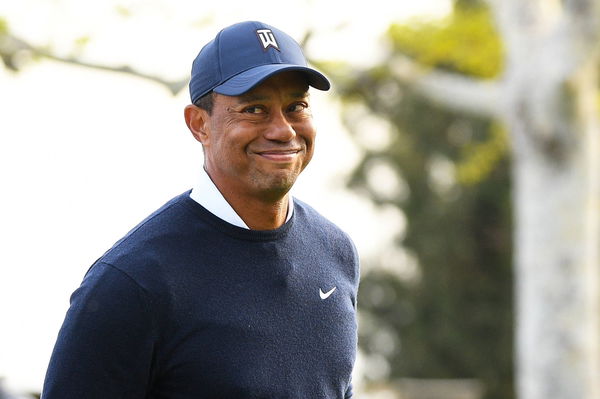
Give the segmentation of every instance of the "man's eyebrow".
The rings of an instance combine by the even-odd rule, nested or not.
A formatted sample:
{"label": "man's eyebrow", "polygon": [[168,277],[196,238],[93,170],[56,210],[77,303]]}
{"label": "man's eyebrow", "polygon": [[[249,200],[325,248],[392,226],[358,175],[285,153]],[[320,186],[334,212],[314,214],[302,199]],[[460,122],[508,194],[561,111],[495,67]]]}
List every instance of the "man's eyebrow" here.
{"label": "man's eyebrow", "polygon": [[[270,96],[256,93],[247,93],[239,96],[238,99],[238,104],[244,104],[263,101],[270,100]],[[308,90],[305,91],[293,92],[289,94],[289,97],[293,99],[304,99],[310,97]]]}
{"label": "man's eyebrow", "polygon": [[308,90],[306,90],[304,91],[292,93],[291,97],[298,99],[302,99],[310,97],[310,94]]}
{"label": "man's eyebrow", "polygon": [[238,103],[241,104],[251,103],[254,102],[267,100],[269,97],[264,95],[253,93],[246,93],[248,94],[243,94],[238,97]]}

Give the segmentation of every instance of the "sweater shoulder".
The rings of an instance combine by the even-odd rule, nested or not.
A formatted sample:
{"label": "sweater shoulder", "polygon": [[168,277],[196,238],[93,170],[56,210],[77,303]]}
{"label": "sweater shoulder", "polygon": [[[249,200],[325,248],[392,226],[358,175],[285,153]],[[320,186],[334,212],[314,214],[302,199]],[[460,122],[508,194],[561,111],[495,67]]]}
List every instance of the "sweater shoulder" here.
{"label": "sweater shoulder", "polygon": [[165,233],[175,226],[177,226],[180,219],[187,217],[185,209],[181,205],[189,199],[189,191],[176,196],[168,201],[149,215],[129,231],[128,233],[115,243],[111,249],[118,247],[131,240],[137,240],[156,235],[160,235]]}
{"label": "sweater shoulder", "polygon": [[139,223],[120,239],[96,261],[90,270],[98,263],[108,264],[124,273],[145,289],[152,280],[158,283],[163,273],[164,259],[176,249],[175,244],[181,241],[184,237],[188,236],[194,222],[193,218],[181,204],[186,201],[190,193],[183,193],[171,199]]}
{"label": "sweater shoulder", "polygon": [[359,261],[356,247],[349,234],[305,202],[294,198],[296,217],[298,218],[303,230],[306,230],[307,237],[324,243],[345,258],[345,261],[358,266]]}
{"label": "sweater shoulder", "polygon": [[297,214],[298,218],[303,219],[305,227],[313,232],[320,232],[320,235],[326,235],[330,238],[334,238],[345,242],[350,245],[354,246],[354,244],[348,233],[347,233],[334,223],[324,216],[311,206],[304,202],[295,198],[294,197],[295,211]]}

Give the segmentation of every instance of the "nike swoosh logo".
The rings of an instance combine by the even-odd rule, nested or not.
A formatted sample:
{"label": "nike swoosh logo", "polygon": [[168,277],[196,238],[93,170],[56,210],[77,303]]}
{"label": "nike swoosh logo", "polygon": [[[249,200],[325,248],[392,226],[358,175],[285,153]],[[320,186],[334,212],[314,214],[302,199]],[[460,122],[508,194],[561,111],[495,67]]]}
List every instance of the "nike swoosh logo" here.
{"label": "nike swoosh logo", "polygon": [[325,293],[319,287],[319,294],[321,299],[324,300],[328,298],[336,289],[336,287],[333,287],[332,289]]}

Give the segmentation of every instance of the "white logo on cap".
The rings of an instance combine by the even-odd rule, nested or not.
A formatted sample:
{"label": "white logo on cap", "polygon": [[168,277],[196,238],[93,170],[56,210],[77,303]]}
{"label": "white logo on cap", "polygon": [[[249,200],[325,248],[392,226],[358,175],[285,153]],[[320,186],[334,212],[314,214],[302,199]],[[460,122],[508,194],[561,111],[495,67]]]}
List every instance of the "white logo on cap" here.
{"label": "white logo on cap", "polygon": [[260,29],[255,31],[260,40],[264,50],[266,51],[269,47],[272,47],[279,51],[280,51],[274,35],[271,29]]}

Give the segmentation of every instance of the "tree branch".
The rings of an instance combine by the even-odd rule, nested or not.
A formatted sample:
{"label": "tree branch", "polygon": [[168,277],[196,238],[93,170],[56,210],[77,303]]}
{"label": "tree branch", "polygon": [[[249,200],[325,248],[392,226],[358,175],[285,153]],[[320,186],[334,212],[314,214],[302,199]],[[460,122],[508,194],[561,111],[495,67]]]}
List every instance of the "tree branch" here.
{"label": "tree branch", "polygon": [[21,39],[8,33],[0,35],[0,56],[8,69],[19,70],[19,65],[15,64],[14,59],[15,55],[20,52],[25,51],[37,56],[69,64],[105,71],[123,73],[149,80],[164,86],[174,95],[178,94],[188,83],[188,79],[184,79],[173,81],[166,80],[158,76],[147,74],[136,70],[128,66],[124,66],[116,67],[82,61],[74,57],[62,57],[51,53],[43,49],[33,46]]}
{"label": "tree branch", "polygon": [[391,62],[390,67],[394,77],[413,88],[419,93],[430,100],[457,111],[488,117],[495,117],[500,115],[500,85],[493,81],[487,81],[470,78],[455,74],[424,68],[405,56],[395,55]]}

